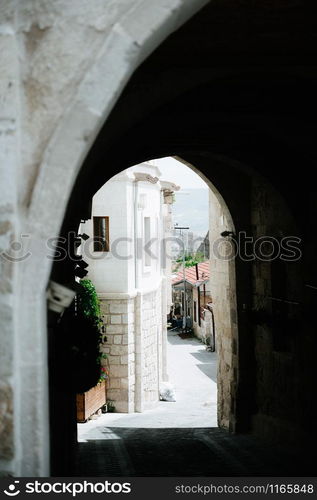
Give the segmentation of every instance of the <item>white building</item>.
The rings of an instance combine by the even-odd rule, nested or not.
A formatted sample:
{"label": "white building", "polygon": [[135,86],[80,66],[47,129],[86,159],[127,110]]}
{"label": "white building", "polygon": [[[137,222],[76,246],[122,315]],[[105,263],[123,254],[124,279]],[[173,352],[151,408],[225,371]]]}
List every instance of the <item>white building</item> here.
{"label": "white building", "polygon": [[107,340],[102,349],[108,356],[110,368],[109,388],[107,393],[108,398],[113,400],[117,411],[124,412],[142,411],[151,408],[158,402],[160,381],[167,379],[166,366],[166,319],[171,303],[170,261],[165,242],[171,233],[171,205],[173,200],[172,193],[179,188],[171,183],[160,181],[160,170],[150,163],[143,163],[119,173],[105,184],[94,196],[92,207],[92,219],[82,224],[81,231],[92,237],[86,242],[81,250],[85,261],[89,264],[89,272],[87,276],[94,284],[101,302],[101,308],[106,329]]}

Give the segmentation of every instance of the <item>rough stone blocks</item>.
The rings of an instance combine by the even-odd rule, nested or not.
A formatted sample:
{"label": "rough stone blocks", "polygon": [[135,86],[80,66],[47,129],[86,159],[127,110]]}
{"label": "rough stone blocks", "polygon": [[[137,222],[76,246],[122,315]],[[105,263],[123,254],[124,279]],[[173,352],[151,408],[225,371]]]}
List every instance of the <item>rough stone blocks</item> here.
{"label": "rough stone blocks", "polygon": [[3,382],[0,382],[0,434],[1,438],[0,443],[0,459],[4,459],[8,460],[12,458],[14,450],[13,437],[13,392],[11,387],[7,384]]}

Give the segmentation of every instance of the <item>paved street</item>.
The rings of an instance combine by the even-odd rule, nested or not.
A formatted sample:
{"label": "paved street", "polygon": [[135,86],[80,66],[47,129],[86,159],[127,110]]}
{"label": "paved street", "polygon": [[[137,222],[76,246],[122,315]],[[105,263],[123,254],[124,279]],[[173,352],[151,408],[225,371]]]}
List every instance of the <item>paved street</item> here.
{"label": "paved street", "polygon": [[183,340],[175,332],[171,332],[168,337],[168,366],[170,381],[174,386],[176,394],[176,402],[160,402],[156,408],[143,413],[121,414],[117,413],[101,415],[97,420],[92,420],[84,424],[78,424],[78,431],[79,441],[84,441],[88,439],[98,439],[105,426],[149,428],[206,427],[217,427],[217,387],[216,383],[217,361],[215,353],[207,352],[204,345],[195,338]]}
{"label": "paved street", "polygon": [[299,475],[300,467],[295,458],[258,442],[249,436],[232,435],[216,427],[216,355],[206,351],[203,345],[196,339],[182,340],[176,333],[170,333],[169,338],[169,348],[168,352],[170,381],[176,389],[176,403],[160,402],[157,408],[140,414],[105,414],[94,420],[78,425],[78,435],[79,443],[74,475],[99,477],[106,476],[260,476],[274,476]]}

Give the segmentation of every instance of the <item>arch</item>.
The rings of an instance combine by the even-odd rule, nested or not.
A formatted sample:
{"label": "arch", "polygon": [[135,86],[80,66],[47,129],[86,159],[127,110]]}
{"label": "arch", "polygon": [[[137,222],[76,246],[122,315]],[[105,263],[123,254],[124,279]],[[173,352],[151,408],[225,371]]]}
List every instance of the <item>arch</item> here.
{"label": "arch", "polygon": [[[58,235],[70,194],[78,172],[92,144],[127,82],[137,67],[171,33],[183,24],[208,2],[204,0],[178,0],[168,1],[147,0],[139,2],[131,8],[130,3],[126,2],[129,7],[126,12],[112,28],[93,64],[79,86],[77,94],[68,107],[46,149],[26,215],[21,226],[25,234],[32,235],[28,242],[28,251],[34,256],[21,264],[20,282],[18,303],[23,305],[17,327],[25,332],[16,352],[17,362],[24,366],[25,375],[33,384],[31,398],[19,381],[15,388],[16,407],[20,409],[20,417],[16,411],[15,422],[15,434],[16,450],[15,469],[18,476],[45,476],[49,474],[48,417],[47,370],[46,361],[47,353],[46,334],[45,291],[52,263],[47,257],[47,239]],[[29,415],[32,420],[32,427],[22,415]],[[36,283],[30,295],[30,287],[36,276]],[[30,351],[29,345],[33,345],[35,350]],[[50,205],[49,213],[44,209]],[[111,79],[108,75],[111,67]]]}
{"label": "arch", "polygon": [[[64,209],[80,168],[99,132],[128,81],[134,71],[165,38],[183,24],[208,2],[207,0],[181,1],[175,0],[167,5],[152,1],[141,1],[136,7],[129,10],[113,27],[109,35],[95,61],[81,83],[75,97],[64,115],[47,148],[34,189],[29,209],[29,219],[34,230],[34,221],[42,207],[57,197],[62,203],[57,206],[51,205],[56,211],[50,221],[45,221],[45,227],[48,234],[57,234],[63,219]],[[108,68],[114,68],[118,69],[109,83]],[[141,13],[147,24],[139,25],[138,20]]]}
{"label": "arch", "polygon": [[[140,3],[152,20],[145,29],[143,24],[134,22],[140,12],[133,7],[125,17],[125,23],[116,24],[93,66],[79,88],[78,94],[66,112],[46,152],[27,217],[22,221],[23,230],[34,235],[28,249],[37,257],[24,263],[20,277],[19,301],[23,308],[17,325],[23,333],[18,348],[18,360],[23,368],[25,377],[35,382],[31,398],[20,382],[16,392],[17,403],[21,400],[21,415],[32,415],[32,429],[26,419],[16,420],[16,442],[20,445],[16,470],[19,475],[46,475],[49,469],[48,460],[47,392],[45,290],[51,266],[46,256],[45,242],[48,236],[58,234],[72,188],[77,183],[84,187],[81,163],[93,163],[90,153],[92,144],[101,144],[115,114],[110,111],[136,67],[180,22],[179,13],[183,20],[190,17],[192,5],[196,9],[208,2],[176,2],[173,13],[151,1]],[[294,113],[298,127],[292,131],[285,124],[288,120],[288,98],[293,95],[304,96],[306,89],[304,85],[298,85],[302,92],[293,93],[296,78],[290,77],[291,87],[284,86],[281,76],[274,78],[263,78],[258,70],[256,90],[261,90],[264,97],[273,80],[274,87],[264,105],[258,109],[257,95],[252,103],[244,108],[244,80],[240,80],[240,93],[237,100],[234,95],[230,104],[240,103],[238,109],[234,105],[235,117],[220,112],[196,113],[194,98],[190,101],[194,108],[187,116],[181,108],[184,101],[175,104],[170,113],[159,113],[169,107],[175,96],[170,96],[153,109],[153,120],[158,120],[162,128],[158,137],[160,144],[155,150],[147,121],[140,123],[136,120],[131,140],[137,140],[138,134],[144,133],[144,143],[127,159],[129,153],[121,151],[116,160],[114,150],[127,140],[129,132],[120,133],[113,149],[104,147],[104,154],[110,154],[115,171],[149,158],[177,154],[206,174],[212,165],[212,179],[226,201],[234,218],[237,230],[252,227],[252,218],[260,215],[251,213],[253,192],[250,187],[254,179],[246,170],[251,164],[277,187],[287,200],[287,208],[294,211],[298,220],[305,218],[307,190],[303,178],[289,178],[283,183],[289,169],[296,166],[304,149],[311,147],[312,128],[310,123],[300,126],[302,100],[297,98]],[[249,420],[257,409],[254,394],[253,350],[258,326],[249,335],[246,312],[252,305],[252,278],[255,282],[254,289],[260,288],[270,279],[264,276],[252,276],[251,267],[243,263],[237,266],[237,296],[239,320],[239,344],[234,350],[243,354],[243,369],[239,374],[239,400],[243,402],[243,409],[235,409],[241,423],[241,410]],[[271,123],[278,112],[275,106],[281,96],[281,89],[286,95],[282,128],[286,129],[287,140],[280,133],[272,134]],[[111,89],[105,97],[103,93],[109,82],[105,82],[109,61],[124,61],[111,82]],[[199,129],[191,143],[189,140],[190,129],[180,126],[175,135],[170,134],[175,126],[175,115],[182,126],[189,117]],[[309,387],[313,390],[308,369],[301,379],[308,389],[300,396],[304,403],[303,408],[309,409]],[[199,106],[204,111],[209,89],[191,86],[199,98]],[[296,435],[299,424],[307,418],[298,412],[294,421],[285,426],[292,435]],[[298,338],[294,340],[296,347],[300,347],[298,369],[304,365],[304,347],[310,344],[304,336],[302,348]],[[258,433],[266,432],[272,421],[264,415],[258,422]],[[130,96],[142,100],[142,90],[129,88]],[[221,85],[211,87],[212,95],[223,96]],[[105,182],[107,174],[99,175],[103,165],[98,165],[98,182]],[[275,420],[272,416],[277,435],[281,430],[279,415]],[[274,94],[272,116],[265,108]],[[260,132],[253,129],[254,121],[266,125]],[[264,71],[268,75],[266,58],[260,50]],[[260,394],[263,406],[267,405],[266,394]],[[37,284],[30,294],[30,285],[36,279]],[[255,106],[257,114],[246,116]],[[262,34],[262,40],[277,40]],[[270,206],[267,202],[264,206],[271,217]],[[51,210],[46,215],[43,210],[48,204]],[[275,90],[279,85],[280,93],[275,96]],[[309,102],[311,91],[304,97]],[[244,203],[236,212],[242,198]],[[130,37],[131,29],[137,31]],[[203,56],[208,55],[208,45]],[[273,154],[276,144],[278,152]],[[183,99],[189,95],[183,92]],[[30,353],[30,345],[35,347]],[[281,408],[275,406],[275,412]],[[221,50],[218,63],[222,57]]]}

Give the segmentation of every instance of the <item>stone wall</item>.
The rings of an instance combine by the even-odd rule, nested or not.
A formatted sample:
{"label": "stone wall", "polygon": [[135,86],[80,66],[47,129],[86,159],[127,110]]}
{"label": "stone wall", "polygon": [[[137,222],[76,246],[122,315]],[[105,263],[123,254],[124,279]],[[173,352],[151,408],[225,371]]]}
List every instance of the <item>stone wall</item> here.
{"label": "stone wall", "polygon": [[161,290],[159,290],[143,295],[142,330],[143,358],[143,365],[142,369],[143,383],[144,410],[150,409],[158,402],[159,388],[159,374],[160,370],[159,361],[159,350],[161,350],[162,344],[161,301]]}
{"label": "stone wall", "polygon": [[235,421],[232,403],[236,398],[237,349],[237,319],[236,308],[235,267],[234,260],[230,260],[231,244],[220,236],[221,232],[234,229],[232,220],[225,202],[218,196],[210,190],[209,217],[210,259],[210,285],[215,321],[216,348],[218,355],[218,423],[220,427],[234,429]]}
{"label": "stone wall", "polygon": [[[106,3],[102,0],[68,2],[61,0],[57,5],[47,0],[17,2],[1,1],[0,40],[1,73],[0,82],[1,99],[0,134],[0,251],[8,249],[1,232],[9,220],[14,224],[5,237],[20,233],[33,236],[26,242],[33,258],[13,267],[0,265],[0,332],[1,350],[0,377],[14,400],[14,415],[10,411],[4,419],[8,433],[5,450],[1,453],[0,470],[12,472],[17,475],[36,476],[49,474],[49,435],[46,298],[46,289],[53,263],[47,257],[47,239],[58,236],[75,180],[87,154],[123,89],[136,68],[171,33],[180,26],[205,4],[207,0],[171,0],[167,7],[166,2],[157,0],[112,0]],[[30,283],[34,283],[36,275],[36,286],[30,294]],[[28,392],[24,389],[27,380]]]}
{"label": "stone wall", "polygon": [[101,310],[104,322],[106,325],[106,341],[102,348],[102,352],[107,354],[110,372],[107,394],[108,399],[114,400],[117,412],[127,412],[134,411],[135,374],[134,367],[135,358],[134,349],[134,299],[107,299],[101,298]]}
{"label": "stone wall", "polygon": [[102,352],[108,355],[105,364],[109,363],[110,378],[108,383],[107,398],[114,400],[116,412],[126,412],[143,411],[153,407],[158,401],[158,392],[159,382],[163,377],[162,371],[166,361],[163,349],[163,339],[164,333],[162,325],[162,305],[162,291],[160,287],[156,290],[128,298],[118,298],[121,294],[100,294],[101,310],[106,329],[106,341],[102,347]]}
{"label": "stone wall", "polygon": [[[13,395],[11,387],[7,384],[0,382],[0,433],[1,437],[0,460],[8,459],[12,459],[14,446],[13,439]],[[6,472],[8,473],[11,471],[7,470]],[[2,470],[2,475],[4,472]]]}
{"label": "stone wall", "polygon": [[8,1],[6,5],[2,3],[0,9],[0,65],[2,69],[0,79],[0,93],[1,97],[0,116],[0,262],[0,428],[0,474],[6,475],[17,469],[17,464],[15,460],[18,454],[19,437],[14,424],[18,422],[18,405],[20,380],[24,377],[20,373],[16,379],[17,368],[16,351],[17,299],[16,289],[17,279],[17,265],[13,264],[14,253],[13,242],[22,243],[18,240],[19,226],[17,202],[18,184],[17,170],[20,165],[19,147],[20,143],[20,123],[19,82],[17,77],[19,69],[19,49],[15,29],[15,6]]}
{"label": "stone wall", "polygon": [[[306,342],[305,335],[299,340],[301,306],[300,301],[300,292],[303,288],[302,276],[298,269],[302,262],[287,262],[279,257],[271,261],[256,259],[253,266],[253,303],[252,326],[254,330],[254,346],[256,367],[256,402],[254,415],[252,420],[254,431],[263,437],[269,436],[272,441],[287,441],[291,444],[297,444],[301,439],[305,439],[300,428],[302,424],[301,419],[305,420],[298,405],[303,392],[300,381],[301,374],[295,369],[296,363]],[[286,207],[283,198],[263,179],[255,178],[252,184],[252,224],[255,238],[261,238],[269,235],[280,243],[283,237],[298,235],[298,230]],[[282,311],[284,324],[280,324],[277,319]],[[272,246],[263,249],[269,253]]]}
{"label": "stone wall", "polygon": [[[238,338],[235,273],[235,260],[230,258],[238,249],[229,237],[223,239],[219,234],[224,231],[236,231],[225,204],[210,191],[210,242],[212,299],[215,316],[216,344],[219,356],[218,375],[218,421],[220,426],[235,429],[235,406],[244,396],[238,393],[238,384],[242,381],[249,398],[255,398],[249,411],[254,414],[248,427],[261,436],[265,435],[277,441],[282,441],[291,434],[296,435],[296,415],[293,413],[294,424],[290,423],[289,408],[296,406],[296,401],[300,397],[298,379],[294,369],[295,358],[298,347],[296,337],[292,332],[296,327],[299,309],[296,298],[303,285],[300,278],[299,263],[287,263],[278,259],[272,262],[258,258],[242,264],[249,267],[252,277],[252,293],[250,306],[245,299],[244,320],[241,324],[241,330]],[[297,229],[281,196],[262,178],[255,176],[250,186],[251,208],[251,232],[254,242],[259,238],[268,236],[279,241],[285,236],[297,235]],[[295,303],[282,306],[287,308],[290,321],[288,326],[278,325],[274,328],[271,324],[276,304],[284,304],[274,299],[287,299]],[[237,259],[243,259],[243,247]],[[248,370],[248,375],[244,375],[244,370]]]}
{"label": "stone wall", "polygon": [[[18,2],[1,1],[0,55],[1,59],[1,89],[0,234],[1,252],[19,233],[33,235],[27,243],[33,258],[12,268],[0,262],[1,357],[0,370],[2,389],[10,397],[2,408],[2,432],[7,433],[0,465],[2,471],[24,476],[46,476],[49,472],[49,435],[46,294],[52,263],[47,257],[46,239],[58,236],[76,178],[97,136],[131,76],[148,56],[172,33],[204,5],[207,0],[130,0],[58,2],[29,0]],[[312,172],[315,164],[314,99],[309,100],[315,89],[312,68],[315,50],[310,10],[281,2],[263,2],[266,17],[254,2],[239,2],[240,14],[215,2],[217,16],[204,17],[196,32],[191,30],[173,46],[171,54],[184,55],[175,72],[164,52],[165,69],[151,61],[149,73],[140,78],[140,94],[134,79],[131,121],[123,124],[129,132],[126,136],[120,128],[126,117],[126,101],[121,115],[117,114],[111,134],[116,157],[111,156],[111,147],[103,151],[109,165],[125,168],[127,160],[118,149],[117,143],[126,145],[122,149],[140,159],[140,135],[149,147],[144,154],[149,157],[153,136],[162,149],[156,147],[155,154],[197,150],[199,144],[205,153],[197,159],[197,166],[219,189],[227,201],[236,223],[244,226],[249,205],[243,190],[252,176],[249,167],[262,172],[287,196],[287,204],[300,219],[305,240],[305,256],[301,275],[305,274],[305,289],[300,285],[297,291],[304,305],[299,333],[288,345],[289,352],[270,351],[275,340],[268,328],[256,327],[256,351],[260,369],[254,373],[258,384],[254,423],[260,433],[274,420],[282,430],[286,417],[292,429],[307,428],[307,422],[315,421],[312,402],[315,357],[316,257],[315,225],[317,211]],[[241,369],[233,378],[237,341],[224,335],[220,371],[232,381],[241,376]],[[263,294],[270,271],[266,265],[255,271],[256,289]],[[207,97],[217,95],[221,127],[209,113]],[[200,90],[184,97],[186,105],[173,108],[173,99],[194,86]],[[249,285],[240,300],[243,283],[239,283],[239,314],[243,316]],[[230,294],[225,306],[228,318],[235,322],[235,308],[228,305],[235,298]],[[275,228],[279,225],[267,199],[259,212],[267,210]],[[234,127],[223,130],[231,109],[235,118]],[[240,350],[247,352],[246,347],[254,332],[248,331]],[[297,38],[292,36],[297,14],[301,16]],[[230,381],[219,388],[230,400]],[[211,42],[209,25],[215,18],[217,25]],[[221,409],[225,422],[228,418],[230,403]],[[218,88],[212,77],[222,66]],[[219,313],[216,325],[225,331],[226,327]],[[227,287],[224,283],[218,299],[224,301]],[[278,64],[282,57],[290,61],[291,67]],[[289,29],[279,26],[278,19],[287,20]],[[102,175],[95,164],[92,179]],[[292,416],[290,409],[295,398],[298,404]],[[246,20],[248,29],[241,30],[241,19]],[[223,271],[214,267],[221,283]],[[160,112],[168,102],[169,115]],[[190,58],[187,50],[179,51],[179,46],[192,49]],[[236,159],[240,166],[231,165],[229,158]],[[311,116],[307,122],[303,115],[308,109]],[[170,117],[176,115],[180,129]],[[258,65],[253,72],[254,53]],[[168,139],[158,135],[163,129]],[[267,370],[262,363],[265,357],[268,363]],[[190,36],[197,36],[195,47]],[[244,396],[248,392],[248,376]],[[158,108],[158,115],[150,113]]]}

